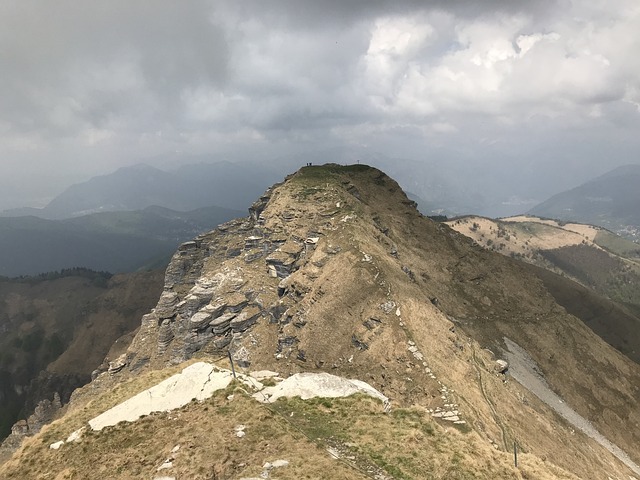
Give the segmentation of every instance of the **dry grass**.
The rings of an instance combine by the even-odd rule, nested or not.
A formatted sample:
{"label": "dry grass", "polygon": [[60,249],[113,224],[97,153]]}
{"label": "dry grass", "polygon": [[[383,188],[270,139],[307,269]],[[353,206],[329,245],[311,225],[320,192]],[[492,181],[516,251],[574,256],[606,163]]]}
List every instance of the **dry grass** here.
{"label": "dry grass", "polygon": [[[292,464],[276,472],[279,478],[371,478],[377,470],[395,478],[622,478],[627,470],[596,445],[572,429],[515,381],[505,382],[491,370],[505,335],[525,347],[540,365],[552,387],[623,447],[637,445],[637,433],[627,428],[623,417],[633,424],[638,417],[637,387],[640,383],[639,367],[618,355],[554,302],[544,285],[521,264],[482,249],[448,227],[422,218],[393,180],[371,168],[343,169],[332,167],[305,167],[286,184],[277,188],[263,213],[265,230],[270,237],[301,245],[308,236],[319,236],[316,248],[305,246],[283,296],[277,296],[278,279],[269,277],[263,261],[245,262],[242,256],[227,258],[224,252],[243,248],[247,230],[227,235],[211,234],[202,240],[211,255],[203,261],[202,274],[211,276],[222,271],[236,271],[243,279],[242,289],[267,308],[279,303],[291,316],[270,323],[265,317],[233,344],[249,351],[252,370],[274,370],[285,376],[300,371],[324,371],[368,382],[392,400],[393,412],[385,416],[376,402],[361,398],[311,401],[282,400],[267,410],[237,391],[232,402],[222,392],[207,403],[188,405],[175,414],[153,415],[138,422],[109,428],[104,435],[92,434],[87,442],[49,452],[47,443],[35,438],[3,474],[29,467],[29,475],[68,470],[79,478],[88,472],[88,465],[103,455],[114,478],[150,477],[176,444],[182,445],[170,474],[182,478],[218,478],[260,475],[263,463],[283,457]],[[132,347],[140,357],[152,357],[149,365],[161,367],[170,359],[156,354],[157,322],[150,321],[141,331]],[[460,429],[429,416],[428,411],[450,402],[456,402],[468,427]],[[515,438],[521,446],[520,469],[513,468],[509,446]],[[232,430],[239,422],[247,425],[247,436],[238,440]],[[60,424],[61,433],[70,432],[85,420],[70,420],[70,425]],[[425,365],[408,350],[410,340],[423,353]],[[605,407],[615,404],[619,416],[603,416]],[[341,460],[333,460],[325,451],[328,446],[340,452]],[[289,346],[279,349],[278,339],[296,337]],[[187,281],[176,289],[181,296],[192,287]],[[104,409],[121,394],[101,400]],[[88,399],[101,392],[86,390]]]}
{"label": "dry grass", "polygon": [[[84,414],[62,420],[27,443],[18,458],[0,469],[1,478],[20,479],[153,478],[159,466],[171,457],[173,466],[161,473],[183,478],[208,480],[260,476],[265,462],[283,459],[290,461],[289,466],[278,469],[275,475],[282,480],[328,478],[355,479],[370,478],[375,472],[399,479],[575,478],[552,466],[542,464],[535,457],[523,455],[520,470],[512,468],[510,455],[491,448],[474,433],[439,426],[420,408],[395,409],[391,414],[383,414],[381,403],[361,395],[342,399],[282,399],[270,406],[260,405],[245,394],[243,389],[233,384],[203,403],[193,402],[173,412],[154,414],[133,423],[122,423],[99,432],[88,432],[80,442],[65,445],[57,452],[47,448],[53,434],[72,430]],[[133,384],[102,399],[104,408],[120,395],[130,395]],[[235,426],[244,424],[246,434],[242,439],[235,436]],[[330,448],[339,458],[334,458],[326,450]],[[180,445],[176,454],[171,450]],[[157,380],[152,375],[145,380]]]}

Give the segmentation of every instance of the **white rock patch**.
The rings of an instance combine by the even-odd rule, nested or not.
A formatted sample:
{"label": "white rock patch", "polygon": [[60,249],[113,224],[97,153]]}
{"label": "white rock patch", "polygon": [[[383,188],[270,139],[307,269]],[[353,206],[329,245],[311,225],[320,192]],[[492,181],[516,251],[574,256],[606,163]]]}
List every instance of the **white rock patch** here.
{"label": "white rock patch", "polygon": [[[230,370],[219,369],[210,363],[198,362],[187,367],[177,374],[121,403],[89,421],[89,425],[92,430],[98,431],[123,421],[133,422],[141,417],[154,412],[167,412],[183,406],[194,400],[201,401],[212,396],[214,392],[227,387],[234,377]],[[263,403],[272,402],[282,397],[293,397],[298,396],[304,399],[323,397],[333,398],[350,396],[356,393],[363,393],[384,402],[385,412],[390,411],[390,403],[387,397],[364,381],[346,379],[326,373],[298,373],[272,387],[265,387],[255,378],[239,374],[238,379],[255,391],[253,398]],[[67,442],[80,441],[86,426],[69,435]],[[241,438],[245,435],[245,425],[238,425],[235,430],[236,437]],[[50,448],[57,450],[66,442],[61,441],[51,444]],[[258,376],[269,377],[277,372],[256,372]],[[162,464],[160,469],[171,468],[172,464]],[[174,451],[180,448],[176,446]]]}
{"label": "white rock patch", "polygon": [[365,382],[359,380],[347,379],[326,373],[299,373],[293,375],[280,383],[272,387],[267,387],[252,396],[257,400],[264,403],[270,403],[282,397],[301,397],[303,400],[316,397],[324,397],[328,398],[345,397],[358,393],[363,393],[379,400],[386,404],[389,402],[388,398]]}
{"label": "white rock patch", "polygon": [[214,392],[227,387],[233,378],[232,372],[227,370],[218,370],[210,363],[199,362],[186,367],[182,372],[167,379],[155,386],[138,394],[89,421],[90,427],[94,430],[100,430],[107,426],[111,426],[123,421],[134,421],[145,415],[155,412],[168,411],[184,406],[194,399],[200,401],[211,397]]}

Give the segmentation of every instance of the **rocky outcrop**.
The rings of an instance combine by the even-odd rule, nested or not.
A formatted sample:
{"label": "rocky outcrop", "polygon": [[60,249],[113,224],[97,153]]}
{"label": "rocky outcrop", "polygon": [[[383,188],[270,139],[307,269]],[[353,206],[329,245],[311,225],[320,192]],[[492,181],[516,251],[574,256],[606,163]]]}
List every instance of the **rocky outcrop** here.
{"label": "rocky outcrop", "polygon": [[[244,335],[262,319],[278,323],[285,312],[280,298],[290,291],[292,295],[301,296],[301,291],[288,287],[270,287],[274,279],[282,283],[296,270],[307,253],[315,249],[322,236],[320,229],[306,230],[300,234],[295,232],[294,216],[284,221],[279,219],[276,225],[264,223],[271,217],[266,211],[276,186],[267,191],[250,209],[249,218],[234,220],[221,225],[215,230],[181,245],[167,268],[164,289],[155,309],[143,319],[143,328],[131,347],[128,356],[129,369],[133,369],[138,358],[153,358],[170,363],[182,361],[199,351],[220,352],[236,344],[236,349],[242,346]],[[117,374],[125,365],[110,365],[109,371]]]}
{"label": "rocky outcrop", "polygon": [[495,363],[495,371],[500,374],[505,374],[509,368],[509,365],[507,361],[501,359],[497,359]]}
{"label": "rocky outcrop", "polygon": [[53,420],[62,407],[61,399],[58,393],[54,393],[52,400],[45,399],[39,402],[35,408],[34,413],[25,420],[20,420],[12,427],[11,434],[4,440],[0,446],[0,461],[8,457],[21,445],[24,438],[34,435],[40,431],[42,427]]}
{"label": "rocky outcrop", "polygon": [[108,373],[113,374],[120,372],[127,364],[127,354],[125,353],[121,355],[117,358],[117,359],[111,362],[109,362]]}

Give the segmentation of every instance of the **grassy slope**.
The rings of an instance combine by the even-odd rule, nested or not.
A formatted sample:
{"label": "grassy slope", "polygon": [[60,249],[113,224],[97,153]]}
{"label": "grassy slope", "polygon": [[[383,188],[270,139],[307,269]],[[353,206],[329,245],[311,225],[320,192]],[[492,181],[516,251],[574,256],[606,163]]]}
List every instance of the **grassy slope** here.
{"label": "grassy slope", "polygon": [[[640,263],[638,259],[639,246],[632,242],[603,229],[596,228],[587,236],[567,229],[576,227],[571,225],[560,225],[551,220],[537,219],[532,216],[530,221],[516,222],[485,219],[478,217],[468,217],[450,221],[451,226],[462,233],[469,236],[486,248],[524,261],[570,278],[587,287],[595,292],[620,304],[636,317],[640,316]],[[590,321],[585,309],[566,304],[565,307],[574,312],[584,312],[580,318]],[[624,326],[619,332],[614,333],[614,337],[622,338],[626,335]],[[586,294],[576,292],[569,296],[576,299]],[[557,298],[563,298],[568,301],[569,297],[563,293],[559,293]],[[597,309],[600,314],[611,308],[603,310]],[[614,345],[621,346],[621,342],[616,341]],[[554,280],[553,285],[558,286],[558,282]],[[481,228],[473,228],[474,223]],[[570,291],[567,285],[563,290]]]}
{"label": "grassy slope", "polygon": [[[260,405],[248,397],[243,387],[232,385],[202,403],[193,402],[174,412],[153,414],[134,423],[122,423],[85,436],[81,443],[64,445],[59,451],[49,450],[49,444],[68,435],[98,413],[176,371],[173,367],[162,374],[154,372],[122,384],[84,405],[75,404],[75,416],[68,416],[45,428],[40,435],[27,442],[21,453],[22,458],[38,459],[37,462],[10,462],[0,468],[3,478],[37,479],[56,478],[82,479],[99,475],[118,479],[151,478],[166,458],[173,458],[173,467],[165,471],[167,475],[192,479],[259,477],[266,462],[281,459],[289,460],[290,464],[271,473],[279,479],[319,478],[364,479],[376,474],[389,475],[397,479],[415,479],[576,478],[527,454],[520,456],[520,470],[511,467],[511,454],[494,450],[473,432],[441,427],[421,408],[399,408],[385,415],[381,403],[368,397],[358,396],[342,399],[282,399],[272,405]],[[245,425],[246,436],[237,439],[234,429],[239,424]],[[338,460],[326,451],[330,448]],[[171,453],[178,444],[181,449]]]}
{"label": "grassy slope", "polygon": [[630,359],[640,364],[640,319],[628,310],[614,302],[592,292],[593,291],[542,268],[531,266],[536,276],[542,279],[547,288],[559,304],[563,306],[568,312],[580,319],[591,329],[604,340]]}
{"label": "grassy slope", "polygon": [[640,245],[627,239],[617,235],[609,231],[603,229],[598,232],[594,240],[594,242],[603,248],[617,255],[637,261],[640,261]]}

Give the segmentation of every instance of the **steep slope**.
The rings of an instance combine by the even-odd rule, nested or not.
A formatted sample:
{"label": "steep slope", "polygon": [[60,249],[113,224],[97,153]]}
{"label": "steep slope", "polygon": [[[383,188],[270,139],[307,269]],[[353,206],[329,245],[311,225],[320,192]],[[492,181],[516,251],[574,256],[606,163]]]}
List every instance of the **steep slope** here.
{"label": "steep slope", "polygon": [[634,361],[640,364],[640,273],[639,246],[600,227],[582,224],[567,223],[530,216],[522,216],[499,219],[491,219],[474,216],[466,216],[447,221],[449,226],[472,239],[485,248],[523,261],[549,271],[534,270],[559,304],[580,319],[607,342]]}
{"label": "steep slope", "polygon": [[613,170],[595,179],[568,191],[560,193],[531,209],[528,213],[539,216],[592,224],[602,226],[617,233],[622,234],[636,240],[640,239],[640,190],[637,186],[640,182],[640,165],[627,165]]}
{"label": "steep slope", "polygon": [[156,303],[162,287],[162,271],[111,276],[103,273],[74,269],[62,273],[17,280],[0,279],[0,378],[0,440],[7,436],[14,422],[31,414],[39,400],[51,399],[56,392],[66,404],[73,389],[88,382],[92,371],[100,365],[114,343],[119,337],[136,329],[139,324],[139,316]]}
{"label": "steep slope", "polygon": [[[68,414],[32,440],[0,473],[8,478],[66,475],[78,479],[99,456],[117,467],[108,475],[123,478],[169,474],[193,478],[257,477],[261,463],[285,457],[294,468],[278,470],[278,478],[324,477],[327,457],[308,447],[307,440],[339,452],[334,478],[626,478],[639,468],[640,367],[606,344],[580,321],[558,305],[541,280],[512,259],[486,251],[453,230],[423,217],[394,181],[371,167],[328,165],[304,168],[269,190],[250,208],[251,216],[228,223],[181,246],[167,269],[163,294],[154,310],[142,318],[142,325],[122,361],[127,365],[115,375],[104,374],[76,393]],[[312,403],[280,399],[267,409],[252,407],[239,386],[202,403],[191,403],[175,412],[160,413],[70,442],[54,452],[48,445],[66,437],[96,415],[176,372],[166,367],[196,358],[223,361],[229,351],[237,371],[271,370],[286,378],[298,372],[321,371],[365,381],[391,399],[391,414],[361,398]],[[617,456],[556,410],[559,398],[631,457]],[[496,373],[496,360],[506,354],[515,361],[517,377]],[[517,469],[512,466],[514,441],[522,455]],[[239,423],[247,427],[247,437],[234,435]],[[171,466],[159,468],[173,449]],[[528,383],[526,367],[538,375]]]}

